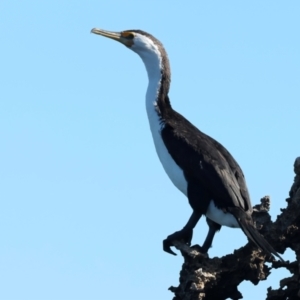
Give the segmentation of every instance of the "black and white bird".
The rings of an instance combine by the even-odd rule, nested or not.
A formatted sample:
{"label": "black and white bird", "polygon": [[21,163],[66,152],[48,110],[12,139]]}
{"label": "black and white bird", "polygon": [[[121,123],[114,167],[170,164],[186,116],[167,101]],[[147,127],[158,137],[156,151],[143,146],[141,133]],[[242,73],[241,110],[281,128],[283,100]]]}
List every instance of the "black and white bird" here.
{"label": "black and white bird", "polygon": [[94,28],[91,32],[120,42],[140,56],[147,70],[149,82],[146,94],[146,107],[152,135],[156,151],[165,171],[173,183],[188,199],[193,211],[186,225],[180,230],[168,236],[163,242],[164,251],[176,255],[171,249],[173,240],[181,240],[190,245],[192,240],[193,230],[202,215],[206,216],[209,229],[208,234],[201,249],[205,254],[211,246],[215,233],[220,230],[221,226],[226,226],[234,228],[241,228],[248,238],[258,247],[270,255],[272,254],[283,260],[280,256],[255,228],[252,217],[252,207],[243,172],[234,158],[220,143],[199,130],[185,118],[171,107],[170,100],[168,94],[170,86],[171,76],[168,56],[161,42],[148,33],[140,30],[128,30],[120,32],[112,32]]}

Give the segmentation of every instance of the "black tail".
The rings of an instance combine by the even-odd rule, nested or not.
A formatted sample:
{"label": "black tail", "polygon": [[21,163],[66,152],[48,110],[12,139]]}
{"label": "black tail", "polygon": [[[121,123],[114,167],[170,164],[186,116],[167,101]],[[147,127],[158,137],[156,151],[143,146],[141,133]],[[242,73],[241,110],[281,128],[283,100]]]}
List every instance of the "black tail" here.
{"label": "black tail", "polygon": [[234,215],[238,222],[241,228],[245,234],[256,246],[264,251],[271,256],[272,255],[278,257],[281,261],[285,261],[282,258],[274,249],[257,230],[254,225],[253,220],[250,214],[246,212],[242,209],[238,207],[233,207],[235,208],[230,208],[229,211]]}

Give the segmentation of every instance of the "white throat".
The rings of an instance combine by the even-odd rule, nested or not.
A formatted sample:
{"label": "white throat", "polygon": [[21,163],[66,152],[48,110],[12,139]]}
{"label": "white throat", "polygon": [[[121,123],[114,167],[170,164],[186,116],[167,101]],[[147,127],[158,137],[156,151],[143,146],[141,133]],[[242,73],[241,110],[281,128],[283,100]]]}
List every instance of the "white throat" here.
{"label": "white throat", "polygon": [[141,35],[135,35],[134,45],[130,48],[138,54],[144,62],[148,75],[149,81],[146,96],[146,108],[151,131],[157,154],[167,174],[175,186],[186,195],[187,193],[187,184],[182,171],[172,158],[169,153],[161,137],[161,131],[164,125],[161,122],[157,105],[160,87],[161,87],[161,81],[163,66],[161,54],[157,45],[155,45],[151,39]]}
{"label": "white throat", "polygon": [[140,34],[136,34],[135,36],[134,45],[130,48],[139,55],[143,61],[147,71],[149,81],[147,90],[146,95],[146,108],[151,130],[153,137],[160,131],[160,122],[158,114],[156,109],[157,105],[157,100],[160,87],[161,83],[161,71],[163,67],[161,54],[157,46],[153,42],[152,40]]}

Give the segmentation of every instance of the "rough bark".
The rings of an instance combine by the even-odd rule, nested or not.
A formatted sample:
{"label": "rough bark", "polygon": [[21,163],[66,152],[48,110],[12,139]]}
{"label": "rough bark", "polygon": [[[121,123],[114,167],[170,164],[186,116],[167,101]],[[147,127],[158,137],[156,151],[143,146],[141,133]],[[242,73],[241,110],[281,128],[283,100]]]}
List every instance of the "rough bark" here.
{"label": "rough bark", "polygon": [[[281,300],[285,299],[294,300],[300,300],[300,279],[299,275],[300,269],[300,157],[298,157],[295,162],[294,166],[295,178],[287,199],[286,200],[287,204],[285,209],[281,209],[281,213],[273,223],[268,212],[270,207],[270,198],[267,196],[261,199],[261,204],[254,206],[253,218],[260,232],[279,253],[283,253],[288,248],[295,252],[296,260],[292,262],[288,261],[285,262],[277,261],[272,257],[267,256],[250,242],[233,253],[220,258],[209,258],[197,251],[197,248],[191,248],[180,242],[174,242],[174,246],[181,251],[184,261],[180,275],[179,286],[169,288],[174,294],[173,300],[206,300],[239,299],[243,298],[241,293],[238,289],[238,285],[245,280],[249,280],[255,285],[269,276],[271,269],[285,268],[290,271],[291,276],[280,281],[280,288],[275,290],[270,287],[267,292],[267,300]],[[271,263],[268,267],[266,262]]]}

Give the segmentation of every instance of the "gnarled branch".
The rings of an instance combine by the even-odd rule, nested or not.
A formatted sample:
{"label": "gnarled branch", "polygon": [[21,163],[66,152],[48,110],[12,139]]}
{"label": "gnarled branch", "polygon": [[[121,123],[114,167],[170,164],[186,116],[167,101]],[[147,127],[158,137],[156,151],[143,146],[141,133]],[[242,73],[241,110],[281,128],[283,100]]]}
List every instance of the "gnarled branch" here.
{"label": "gnarled branch", "polygon": [[[291,272],[291,276],[280,281],[280,288],[275,290],[268,287],[267,300],[296,299],[300,299],[300,279],[299,275],[300,265],[300,157],[295,160],[294,169],[296,175],[287,200],[287,207],[281,210],[282,212],[273,223],[268,212],[270,207],[270,198],[267,196],[261,199],[261,204],[254,206],[253,218],[258,229],[270,243],[277,252],[282,253],[288,248],[294,251],[296,255],[296,261],[292,262],[285,262],[277,261],[272,257],[268,257],[250,242],[233,253],[220,258],[209,258],[197,251],[197,248],[191,248],[184,244],[178,241],[174,242],[174,246],[181,251],[184,261],[180,275],[180,283],[178,287],[172,287],[168,288],[175,294],[173,300],[197,300],[206,299],[220,300],[229,298],[234,299],[241,299],[242,295],[237,287],[242,281],[247,280],[251,281],[255,285],[269,276],[271,269],[285,268]],[[272,263],[270,267],[266,265],[266,262]]]}

